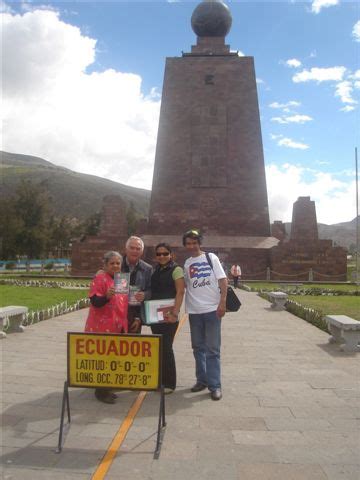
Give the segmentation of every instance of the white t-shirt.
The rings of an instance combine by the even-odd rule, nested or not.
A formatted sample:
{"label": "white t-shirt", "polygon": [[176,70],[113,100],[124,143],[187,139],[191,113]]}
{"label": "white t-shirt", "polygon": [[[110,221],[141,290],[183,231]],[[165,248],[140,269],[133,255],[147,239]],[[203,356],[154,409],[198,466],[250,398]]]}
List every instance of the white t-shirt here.
{"label": "white t-shirt", "polygon": [[217,256],[211,252],[209,255],[213,265],[213,270],[207,260],[205,254],[195,257],[191,257],[186,260],[184,267],[184,275],[186,287],[185,302],[185,308],[187,313],[196,314],[212,312],[217,309],[220,299],[220,293],[218,284],[218,280],[227,277]]}

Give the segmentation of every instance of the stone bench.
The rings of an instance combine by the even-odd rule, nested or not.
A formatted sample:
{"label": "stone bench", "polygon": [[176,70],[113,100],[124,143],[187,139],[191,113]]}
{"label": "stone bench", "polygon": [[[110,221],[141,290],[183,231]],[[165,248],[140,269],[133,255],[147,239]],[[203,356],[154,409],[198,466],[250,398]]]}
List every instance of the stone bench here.
{"label": "stone bench", "polygon": [[28,311],[28,307],[18,306],[7,306],[0,308],[0,338],[6,337],[6,333],[3,331],[4,327],[8,326],[7,331],[10,332],[24,332],[24,327],[22,324],[24,320],[25,316]]}
{"label": "stone bench", "polygon": [[271,308],[278,311],[286,309],[285,308],[285,304],[288,298],[287,294],[283,292],[276,291],[274,292],[269,292],[268,294],[269,298],[272,303]]}
{"label": "stone bench", "polygon": [[325,318],[330,332],[332,336],[328,339],[330,343],[336,343],[340,344],[340,350],[347,352],[355,352],[360,351],[360,322],[349,317],[345,315],[327,315]]}

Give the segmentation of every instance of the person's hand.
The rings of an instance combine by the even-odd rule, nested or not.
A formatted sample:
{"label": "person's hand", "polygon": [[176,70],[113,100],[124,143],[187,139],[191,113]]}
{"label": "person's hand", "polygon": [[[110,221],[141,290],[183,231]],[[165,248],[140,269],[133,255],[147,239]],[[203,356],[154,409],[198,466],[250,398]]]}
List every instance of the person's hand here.
{"label": "person's hand", "polygon": [[137,302],[143,302],[145,297],[145,293],[142,291],[140,291],[135,293],[135,298]]}
{"label": "person's hand", "polygon": [[220,319],[221,318],[225,315],[226,311],[226,306],[225,302],[220,302],[217,309],[217,315]]}
{"label": "person's hand", "polygon": [[141,320],[139,318],[135,318],[137,319],[134,319],[129,329],[129,331],[133,333],[137,331],[139,328],[141,324]]}
{"label": "person's hand", "polygon": [[96,273],[95,276],[102,274],[106,273],[105,272],[103,269],[99,269]]}
{"label": "person's hand", "polygon": [[110,287],[107,292],[106,295],[107,298],[109,299],[113,296],[115,295],[115,291],[114,287]]}
{"label": "person's hand", "polygon": [[178,315],[174,314],[171,310],[164,315],[164,319],[166,323],[175,323],[178,319]]}

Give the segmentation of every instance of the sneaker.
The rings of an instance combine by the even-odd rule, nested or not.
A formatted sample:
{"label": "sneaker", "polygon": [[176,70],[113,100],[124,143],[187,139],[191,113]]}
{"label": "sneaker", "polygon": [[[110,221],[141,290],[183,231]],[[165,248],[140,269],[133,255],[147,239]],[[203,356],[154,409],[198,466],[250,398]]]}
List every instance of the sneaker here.
{"label": "sneaker", "polygon": [[221,399],[222,397],[222,393],[221,389],[218,388],[210,392],[211,399],[215,401],[217,401]]}
{"label": "sneaker", "polygon": [[115,403],[115,399],[112,393],[112,392],[101,389],[95,389],[95,397],[100,401],[104,403],[110,404],[114,404]]}
{"label": "sneaker", "polygon": [[207,386],[206,385],[199,382],[195,382],[197,383],[191,388],[191,392],[199,392],[207,388]]}

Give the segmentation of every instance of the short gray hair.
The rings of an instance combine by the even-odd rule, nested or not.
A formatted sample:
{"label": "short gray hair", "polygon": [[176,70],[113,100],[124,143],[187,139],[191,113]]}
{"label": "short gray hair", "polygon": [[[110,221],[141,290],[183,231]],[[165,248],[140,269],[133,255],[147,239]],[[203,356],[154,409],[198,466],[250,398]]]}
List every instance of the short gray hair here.
{"label": "short gray hair", "polygon": [[121,254],[119,252],[115,251],[109,251],[105,253],[103,257],[104,264],[107,264],[110,260],[112,257],[116,257],[120,258],[121,263],[123,259],[123,258]]}
{"label": "short gray hair", "polygon": [[144,250],[144,244],[143,240],[139,237],[135,236],[130,236],[126,242],[125,248],[126,247],[127,249],[129,245],[132,240],[135,240],[139,242],[141,246],[142,250]]}

